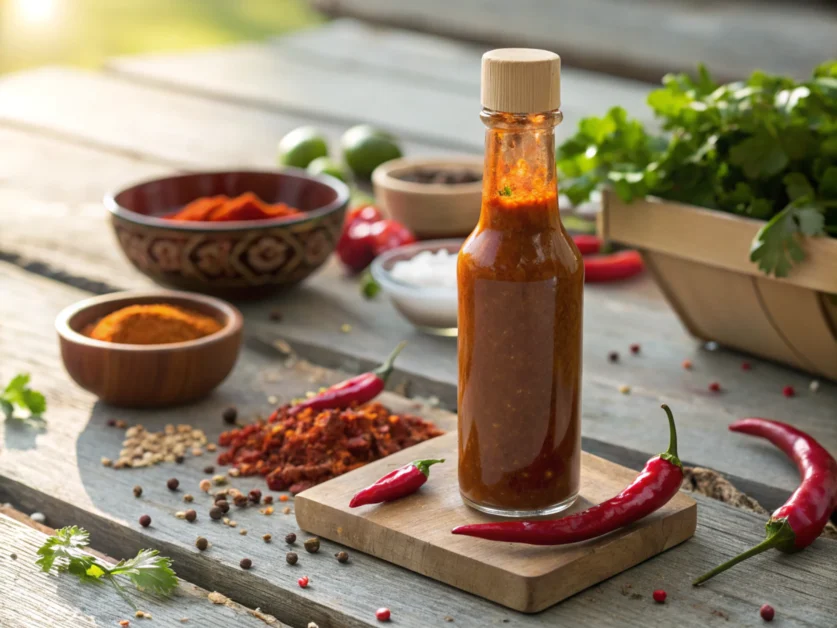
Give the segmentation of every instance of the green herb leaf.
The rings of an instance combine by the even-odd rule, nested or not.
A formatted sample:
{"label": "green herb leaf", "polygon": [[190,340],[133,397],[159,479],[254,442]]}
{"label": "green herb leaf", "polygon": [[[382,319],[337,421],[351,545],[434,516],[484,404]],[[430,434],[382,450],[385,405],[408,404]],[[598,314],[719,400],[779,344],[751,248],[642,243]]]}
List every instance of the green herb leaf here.
{"label": "green herb leaf", "polygon": [[36,562],[44,572],[50,571],[53,567],[60,571],[70,570],[71,565],[76,573],[86,574],[89,568],[94,562],[94,558],[83,551],[89,544],[89,533],[85,530],[74,526],[63,528],[56,531],[54,536],[49,537],[39,549],[37,553],[40,557]]}
{"label": "green herb leaf", "polygon": [[507,184],[504,188],[499,191],[499,195],[507,197],[510,197],[512,193],[512,188],[508,185]]}
{"label": "green herb leaf", "polygon": [[178,582],[174,572],[171,568],[171,559],[159,555],[158,551],[144,549],[139,552],[136,557],[122,561],[109,570],[110,576],[123,575],[128,577],[139,590],[146,590],[165,595],[170,595],[177,586]]}
{"label": "green herb leaf", "polygon": [[759,268],[766,273],[781,277],[787,276],[794,262],[800,262],[806,257],[798,238],[799,234],[813,236],[824,235],[824,216],[818,208],[808,206],[798,207],[791,204],[777,214],[759,230],[754,239],[751,248],[750,259],[758,264]]}
{"label": "green herb leaf", "polygon": [[[19,374],[10,381],[0,396],[0,407],[6,419],[18,418],[31,419],[40,419],[46,408],[46,400],[42,394],[29,388],[30,375],[26,374]],[[14,412],[15,407],[28,412],[28,417],[18,417]]]}
{"label": "green herb leaf", "polygon": [[367,271],[360,279],[360,287],[362,296],[367,299],[372,299],[378,295],[381,289],[381,287],[374,278],[371,273]]}

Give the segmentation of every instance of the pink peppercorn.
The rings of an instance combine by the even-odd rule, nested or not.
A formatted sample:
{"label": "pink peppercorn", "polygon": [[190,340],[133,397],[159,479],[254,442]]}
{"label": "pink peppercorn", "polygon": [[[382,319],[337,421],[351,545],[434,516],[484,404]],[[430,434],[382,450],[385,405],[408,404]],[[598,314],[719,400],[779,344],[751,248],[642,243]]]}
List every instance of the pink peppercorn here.
{"label": "pink peppercorn", "polygon": [[655,602],[660,604],[664,603],[667,597],[666,591],[661,589],[653,591],[653,598]]}
{"label": "pink peppercorn", "polygon": [[381,608],[376,611],[375,615],[378,621],[385,622],[389,621],[391,617],[391,611],[387,608]]}
{"label": "pink peppercorn", "polygon": [[795,390],[793,386],[784,386],[782,392],[782,394],[786,397],[794,397],[795,395]]}
{"label": "pink peppercorn", "polygon": [[710,391],[715,393],[720,392],[721,388],[720,384],[717,382],[711,382],[708,387]]}
{"label": "pink peppercorn", "polygon": [[765,604],[760,607],[760,615],[763,620],[767,622],[770,622],[774,619],[775,611],[773,607],[767,604]]}
{"label": "pink peppercorn", "polygon": [[751,369],[752,368],[750,363],[748,362],[742,362],[741,366],[741,370],[746,371],[750,371]]}
{"label": "pink peppercorn", "polygon": [[640,345],[638,344],[634,344],[630,345],[630,350],[632,354],[638,354],[640,351]]}
{"label": "pink peppercorn", "polygon": [[687,359],[682,362],[682,367],[687,370],[691,370],[693,366],[692,362]]}
{"label": "pink peppercorn", "polygon": [[308,587],[309,583],[309,578],[306,576],[304,576],[298,579],[298,585],[303,589]]}

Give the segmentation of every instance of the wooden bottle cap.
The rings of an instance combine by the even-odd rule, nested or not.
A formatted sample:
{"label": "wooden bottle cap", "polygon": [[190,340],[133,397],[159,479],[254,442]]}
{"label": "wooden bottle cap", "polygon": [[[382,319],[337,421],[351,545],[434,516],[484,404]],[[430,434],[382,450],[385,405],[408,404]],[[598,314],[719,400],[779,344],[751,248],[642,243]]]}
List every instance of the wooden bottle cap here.
{"label": "wooden bottle cap", "polygon": [[538,113],[560,109],[560,58],[557,54],[545,50],[517,48],[491,50],[482,56],[481,95],[482,107],[495,111],[513,113]]}

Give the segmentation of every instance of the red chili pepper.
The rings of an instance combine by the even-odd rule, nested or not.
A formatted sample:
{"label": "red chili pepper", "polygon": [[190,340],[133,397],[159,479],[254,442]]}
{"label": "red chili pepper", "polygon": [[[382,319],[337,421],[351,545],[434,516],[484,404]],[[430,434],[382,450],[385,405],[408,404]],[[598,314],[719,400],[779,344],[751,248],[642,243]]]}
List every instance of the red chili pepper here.
{"label": "red chili pepper", "polygon": [[585,282],[589,283],[614,281],[626,279],[643,271],[644,267],[640,254],[634,250],[627,250],[611,254],[584,258]]}
{"label": "red chili pepper", "polygon": [[772,514],[766,525],[767,536],[764,541],[696,579],[693,584],[698,585],[744,560],[772,548],[787,553],[799,551],[811,544],[821,533],[837,505],[837,461],[811,436],[787,424],[762,418],[746,418],[733,423],[728,427],[732,431],[762,437],[774,444],[796,463],[802,478],[801,483],[785,504]]}
{"label": "red chili pepper", "polygon": [[385,252],[403,245],[412,243],[416,241],[415,235],[406,227],[400,223],[394,220],[387,219],[376,222],[371,225],[371,232],[373,240],[373,250],[375,257]]}
{"label": "red chili pepper", "polygon": [[385,475],[370,486],[363,489],[353,496],[349,506],[353,508],[366,505],[392,501],[416,492],[429,479],[429,467],[438,463],[443,463],[444,459],[430,459],[426,460],[418,460]]}
{"label": "red chili pepper", "polygon": [[598,254],[604,244],[598,236],[585,234],[576,234],[571,237],[582,255],[582,256]]}
{"label": "red chili pepper", "polygon": [[536,545],[561,545],[583,541],[601,536],[638,520],[656,511],[676,495],[681,485],[683,477],[682,466],[677,454],[677,440],[675,424],[671,411],[667,405],[663,405],[670,426],[670,442],[667,451],[649,460],[642,471],[632,483],[616,496],[589,509],[555,520],[527,521],[512,521],[461,526],[453,529],[453,534],[473,536],[495,541],[525,543]]}
{"label": "red chili pepper", "polygon": [[[363,404],[375,398],[384,388],[387,380],[393,369],[393,363],[407,342],[400,342],[383,364],[375,370],[356,376],[330,387],[318,394],[297,404],[289,410],[289,414],[293,415],[306,408],[310,408],[316,411],[325,409],[346,408],[354,404]],[[274,414],[278,413],[278,409]]]}
{"label": "red chili pepper", "polygon": [[365,269],[374,259],[374,240],[371,229],[372,222],[356,221],[345,225],[336,248],[336,253],[343,264],[352,272],[359,272]]}

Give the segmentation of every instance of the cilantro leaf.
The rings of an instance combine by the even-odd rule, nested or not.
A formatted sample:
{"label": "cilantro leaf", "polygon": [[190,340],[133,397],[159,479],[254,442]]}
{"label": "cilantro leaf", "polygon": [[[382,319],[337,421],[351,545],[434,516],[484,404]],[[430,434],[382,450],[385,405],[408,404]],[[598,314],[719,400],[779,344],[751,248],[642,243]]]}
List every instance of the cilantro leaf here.
{"label": "cilantro leaf", "polygon": [[756,235],[751,246],[750,259],[758,264],[759,268],[766,273],[781,277],[787,276],[794,262],[802,261],[806,256],[798,238],[799,234],[813,236],[824,235],[824,216],[818,208],[809,206],[800,207],[790,204],[762,227]]}
{"label": "cilantro leaf", "polygon": [[168,595],[176,588],[178,581],[171,567],[171,559],[159,555],[159,551],[143,549],[139,552],[136,557],[122,561],[109,571],[110,576],[123,575],[128,577],[138,589]]}
{"label": "cilantro leaf", "polygon": [[15,413],[15,407],[28,411],[28,419],[42,419],[41,415],[46,411],[46,401],[44,396],[39,392],[33,390],[28,387],[30,379],[29,374],[18,374],[8,384],[0,396],[0,407],[6,419],[15,419],[20,418]]}
{"label": "cilantro leaf", "polygon": [[60,571],[72,570],[76,573],[86,574],[95,559],[83,550],[89,545],[89,535],[87,531],[72,525],[56,531],[55,535],[48,538],[36,553],[41,557],[35,562],[45,572],[50,571],[53,567]]}

